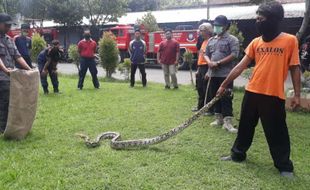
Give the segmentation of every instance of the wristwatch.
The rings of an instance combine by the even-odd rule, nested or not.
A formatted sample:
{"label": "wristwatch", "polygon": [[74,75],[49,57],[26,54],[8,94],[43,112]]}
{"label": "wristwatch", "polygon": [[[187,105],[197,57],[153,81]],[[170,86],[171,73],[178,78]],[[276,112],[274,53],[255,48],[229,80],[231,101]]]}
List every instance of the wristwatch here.
{"label": "wristwatch", "polygon": [[216,61],[216,65],[219,66],[221,62],[222,61]]}

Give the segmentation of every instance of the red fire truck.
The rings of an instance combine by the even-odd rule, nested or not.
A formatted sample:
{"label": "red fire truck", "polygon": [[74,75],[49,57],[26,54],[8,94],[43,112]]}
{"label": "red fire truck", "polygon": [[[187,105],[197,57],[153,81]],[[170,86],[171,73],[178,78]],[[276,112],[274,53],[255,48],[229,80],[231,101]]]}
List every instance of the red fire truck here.
{"label": "red fire truck", "polygon": [[[180,57],[179,62],[181,69],[185,69],[189,67],[183,61],[183,55],[186,51],[190,51],[194,54],[194,58],[197,59],[197,50],[196,45],[198,36],[197,34],[197,30],[175,30],[172,37],[180,43]],[[128,50],[130,41],[134,38],[134,26],[128,25],[120,25],[110,28],[110,31],[116,36],[117,44],[118,48],[120,52],[121,59],[123,62],[124,58],[129,58]],[[160,42],[165,39],[164,31],[148,32],[142,28],[141,30],[143,38],[146,43],[147,47],[147,64],[151,66],[158,66],[156,58]]]}
{"label": "red fire truck", "polygon": [[[29,31],[28,36],[30,37],[35,33],[37,32],[38,33],[42,36],[43,36],[45,40],[47,43],[51,43],[52,40],[57,39],[58,35],[58,30],[55,28],[31,28]],[[13,38],[14,36],[19,35],[20,35],[21,31],[20,29],[13,29],[8,32],[8,35]]]}

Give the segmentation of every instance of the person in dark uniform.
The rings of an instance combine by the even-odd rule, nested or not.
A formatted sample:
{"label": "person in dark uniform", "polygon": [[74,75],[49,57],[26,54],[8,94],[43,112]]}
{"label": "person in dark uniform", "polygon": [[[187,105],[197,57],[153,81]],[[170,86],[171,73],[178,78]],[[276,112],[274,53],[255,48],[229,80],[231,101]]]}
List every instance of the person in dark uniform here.
{"label": "person in dark uniform", "polygon": [[135,39],[130,42],[129,51],[131,62],[131,78],[130,87],[134,87],[135,81],[135,76],[136,70],[138,67],[142,76],[142,83],[143,87],[146,87],[147,79],[146,81],[145,63],[146,43],[141,38],[141,31],[138,29],[136,29],[135,32]]}
{"label": "person in dark uniform", "polygon": [[54,92],[55,93],[59,93],[59,83],[57,73],[57,65],[59,61],[61,58],[62,51],[60,48],[60,44],[58,40],[53,40],[51,46],[41,51],[37,58],[38,60],[38,65],[40,73],[41,80],[41,84],[45,95],[49,93],[48,86],[47,78],[47,74],[49,74],[53,86]]}
{"label": "person in dark uniform", "polygon": [[19,53],[12,39],[6,34],[10,29],[13,23],[12,18],[8,15],[4,13],[0,13],[0,133],[3,133],[6,127],[8,115],[8,111],[10,94],[10,79],[9,75],[11,70],[14,69],[15,64],[14,63],[15,61],[19,64],[22,69],[29,70],[31,69],[24,60]]}
{"label": "person in dark uniform", "polygon": [[[217,91],[221,84],[226,78],[230,71],[234,68],[235,64],[235,60],[239,55],[239,40],[234,36],[230,34],[228,30],[230,25],[230,22],[225,15],[220,15],[215,18],[213,25],[214,25],[214,33],[217,35],[211,38],[210,37],[208,44],[206,48],[206,53],[205,58],[208,63],[209,68],[206,76],[210,81],[210,89],[211,99],[215,96]],[[221,126],[228,131],[232,133],[237,133],[237,129],[235,129],[232,122],[233,118],[233,97],[229,96],[225,96],[218,101],[214,106],[215,117],[215,121],[209,124],[212,126],[219,127]],[[233,83],[229,83],[229,88],[233,89]]]}
{"label": "person in dark uniform", "polygon": [[[30,25],[28,24],[22,24],[21,27],[21,34],[14,37],[14,41],[17,48],[19,52],[24,59],[27,63],[29,66],[29,67],[33,68],[29,50],[32,48],[32,42],[30,37],[28,37],[29,32],[30,28]],[[18,64],[17,67],[19,68]]]}

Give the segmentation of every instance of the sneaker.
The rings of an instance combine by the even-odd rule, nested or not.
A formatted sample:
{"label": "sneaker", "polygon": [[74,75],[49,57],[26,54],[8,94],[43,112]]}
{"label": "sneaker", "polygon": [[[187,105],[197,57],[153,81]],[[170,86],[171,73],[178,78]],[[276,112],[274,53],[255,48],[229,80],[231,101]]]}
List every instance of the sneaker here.
{"label": "sneaker", "polygon": [[231,155],[227,156],[223,156],[219,159],[222,161],[233,161]]}
{"label": "sneaker", "polygon": [[78,87],[78,90],[82,91],[80,90],[84,89],[82,87]]}
{"label": "sneaker", "polygon": [[166,84],[165,89],[170,89],[170,86],[167,86]]}
{"label": "sneaker", "polygon": [[196,112],[200,110],[196,107],[194,107],[190,110],[193,112]]}
{"label": "sneaker", "polygon": [[101,88],[99,87],[95,87],[96,90],[97,88],[97,90]]}
{"label": "sneaker", "polygon": [[222,161],[230,161],[234,162],[239,163],[243,162],[245,160],[238,160],[240,161],[236,160],[233,160],[231,155],[227,156],[223,156],[219,159]]}
{"label": "sneaker", "polygon": [[204,115],[207,116],[213,116],[215,114],[212,112],[205,112]]}
{"label": "sneaker", "polygon": [[226,117],[222,120],[224,120],[223,129],[225,129],[231,133],[236,133],[239,131],[235,128],[234,127],[232,121],[233,117]]}
{"label": "sneaker", "polygon": [[135,86],[133,85],[128,86],[131,88],[132,88]]}
{"label": "sneaker", "polygon": [[210,126],[217,127],[222,126],[224,123],[223,119],[223,115],[218,113],[215,113],[215,118],[216,116],[215,122],[214,120],[211,124],[210,122]]}
{"label": "sneaker", "polygon": [[175,90],[179,88],[180,87],[176,86],[172,89],[176,89]]}
{"label": "sneaker", "polygon": [[294,177],[294,176],[293,172],[289,172],[284,171],[280,172],[280,174],[281,176],[289,179],[293,179]]}

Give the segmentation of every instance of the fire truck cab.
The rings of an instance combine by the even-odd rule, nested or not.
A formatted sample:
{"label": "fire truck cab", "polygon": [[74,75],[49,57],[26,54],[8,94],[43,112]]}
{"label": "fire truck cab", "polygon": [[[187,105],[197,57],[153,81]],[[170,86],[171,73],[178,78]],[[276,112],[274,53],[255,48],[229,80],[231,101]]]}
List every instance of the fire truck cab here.
{"label": "fire truck cab", "polygon": [[[51,40],[57,39],[58,35],[58,32],[56,28],[31,28],[30,30],[29,28],[28,37],[30,37],[31,38],[34,33],[38,33],[42,36],[43,36],[45,40],[47,43],[51,43],[53,41]],[[20,35],[21,31],[21,29],[13,29],[9,31],[8,34],[11,38],[13,38],[17,35]]]}
{"label": "fire truck cab", "polygon": [[[194,58],[197,59],[197,50],[196,46],[198,35],[196,30],[174,30],[173,33],[173,39],[177,40],[180,44],[180,55],[179,64],[182,69],[187,69],[188,65],[183,61],[183,55],[186,51],[190,51],[194,54]],[[161,41],[165,40],[165,36],[164,31],[148,32],[141,27],[142,38],[146,42],[147,48],[147,65],[152,66],[159,66],[156,59],[158,50],[159,49],[159,45]],[[117,46],[120,52],[121,60],[122,62],[125,58],[129,58],[129,52],[128,54],[129,45],[130,41],[134,38],[134,26],[128,25],[120,25],[110,28],[110,32],[112,32],[116,37]]]}

